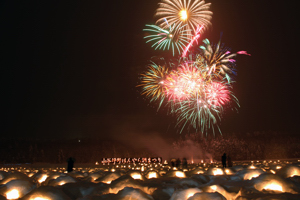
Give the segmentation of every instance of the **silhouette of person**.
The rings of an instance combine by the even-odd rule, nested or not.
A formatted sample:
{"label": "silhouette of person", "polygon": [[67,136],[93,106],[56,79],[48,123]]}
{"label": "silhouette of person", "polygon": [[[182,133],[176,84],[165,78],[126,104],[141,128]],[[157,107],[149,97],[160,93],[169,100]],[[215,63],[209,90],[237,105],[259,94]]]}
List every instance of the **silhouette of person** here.
{"label": "silhouette of person", "polygon": [[228,167],[232,167],[233,165],[232,161],[230,156],[228,155],[227,159],[228,165]]}
{"label": "silhouette of person", "polygon": [[223,167],[224,168],[226,168],[226,154],[225,152],[221,158]]}
{"label": "silhouette of person", "polygon": [[187,169],[187,159],[185,158],[183,158],[182,164],[184,169]]}
{"label": "silhouette of person", "polygon": [[181,163],[180,159],[178,158],[176,161],[176,168],[180,168],[179,167]]}
{"label": "silhouette of person", "polygon": [[172,159],[171,160],[171,166],[174,167],[175,167],[175,164],[176,160]]}
{"label": "silhouette of person", "polygon": [[75,159],[71,157],[67,160],[68,164],[67,169],[68,173],[73,171],[73,170]]}

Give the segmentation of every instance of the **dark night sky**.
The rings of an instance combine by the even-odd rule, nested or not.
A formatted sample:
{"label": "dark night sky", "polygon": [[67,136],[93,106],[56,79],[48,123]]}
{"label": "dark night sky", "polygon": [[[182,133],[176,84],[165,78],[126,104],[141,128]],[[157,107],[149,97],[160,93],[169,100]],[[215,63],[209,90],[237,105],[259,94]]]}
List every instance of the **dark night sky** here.
{"label": "dark night sky", "polygon": [[[142,30],[146,24],[154,23],[153,15],[157,6],[158,0],[72,1],[59,0],[25,1],[4,0],[0,2],[1,76],[1,134],[10,137],[28,137],[36,138],[59,137],[63,138],[78,137],[117,137],[133,131],[141,135],[156,133],[163,137],[175,137],[179,135],[174,128],[175,118],[166,115],[164,109],[157,113],[155,105],[149,106],[147,101],[141,97],[137,88],[138,75],[146,69],[146,65],[152,56],[161,55],[160,51],[154,51],[143,39],[144,34]],[[204,33],[202,39],[207,38],[214,42],[218,41],[222,32],[222,41],[235,52],[245,50],[253,56],[237,56],[238,74],[234,88],[234,92],[242,105],[238,113],[227,111],[221,124],[222,132],[283,131],[297,133],[299,117],[299,84],[297,80],[299,75],[299,64],[297,60],[299,45],[299,25],[296,4],[272,1],[211,0],[213,16],[211,29]]]}

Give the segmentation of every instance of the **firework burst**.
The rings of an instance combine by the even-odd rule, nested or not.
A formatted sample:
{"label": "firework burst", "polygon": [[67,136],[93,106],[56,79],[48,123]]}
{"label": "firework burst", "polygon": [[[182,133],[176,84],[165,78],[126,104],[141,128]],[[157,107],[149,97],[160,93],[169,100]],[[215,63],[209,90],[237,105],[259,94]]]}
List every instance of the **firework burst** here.
{"label": "firework burst", "polygon": [[244,51],[239,51],[235,53],[231,53],[229,49],[219,42],[213,46],[208,39],[203,40],[203,44],[200,47],[200,52],[194,53],[191,47],[197,44],[201,33],[209,27],[212,14],[209,10],[210,3],[205,4],[204,0],[162,0],[157,10],[155,15],[158,19],[155,25],[146,25],[146,30],[149,34],[145,38],[155,49],[168,50],[172,49],[173,55],[179,53],[178,60],[162,64],[158,64],[152,61],[145,73],[141,74],[141,81],[142,95],[145,95],[152,102],[158,102],[158,109],[163,105],[168,107],[168,112],[176,116],[177,120],[176,126],[180,127],[180,133],[186,128],[192,127],[195,130],[207,134],[210,130],[215,134],[216,129],[221,133],[219,123],[225,110],[229,108],[236,109],[239,105],[238,100],[232,92],[233,78],[236,73],[236,67],[234,57],[238,54],[251,55]]}
{"label": "firework burst", "polygon": [[141,74],[141,84],[137,86],[142,88],[142,95],[144,95],[151,100],[150,101],[150,102],[159,101],[159,104],[158,109],[159,109],[163,102],[166,96],[164,90],[164,82],[165,78],[168,74],[168,68],[164,65],[159,65],[153,62],[150,62],[152,63],[148,66],[148,70],[143,74]]}
{"label": "firework burst", "polygon": [[155,17],[160,18],[156,22],[160,27],[165,28],[170,24],[178,24],[183,23],[187,25],[186,29],[192,29],[194,33],[197,27],[198,26],[203,26],[204,28],[202,31],[212,24],[210,22],[213,13],[209,9],[211,4],[207,3],[203,0],[162,0],[156,12]]}
{"label": "firework burst", "polygon": [[146,43],[150,42],[154,42],[152,46],[153,48],[154,46],[156,51],[156,49],[169,50],[171,47],[174,57],[176,49],[179,54],[184,50],[186,44],[189,43],[190,33],[189,35],[189,30],[184,29],[185,25],[181,26],[181,24],[177,24],[179,25],[171,25],[166,28],[168,29],[164,29],[158,26],[154,25],[145,25],[149,28],[143,30],[151,34],[147,36],[143,37],[148,40],[147,41]]}

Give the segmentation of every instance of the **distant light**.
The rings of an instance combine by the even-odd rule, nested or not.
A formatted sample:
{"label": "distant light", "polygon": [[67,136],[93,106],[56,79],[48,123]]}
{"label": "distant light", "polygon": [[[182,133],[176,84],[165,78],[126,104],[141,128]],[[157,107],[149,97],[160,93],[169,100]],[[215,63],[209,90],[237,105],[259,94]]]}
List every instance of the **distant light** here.
{"label": "distant light", "polygon": [[81,142],[79,139],[78,142]]}

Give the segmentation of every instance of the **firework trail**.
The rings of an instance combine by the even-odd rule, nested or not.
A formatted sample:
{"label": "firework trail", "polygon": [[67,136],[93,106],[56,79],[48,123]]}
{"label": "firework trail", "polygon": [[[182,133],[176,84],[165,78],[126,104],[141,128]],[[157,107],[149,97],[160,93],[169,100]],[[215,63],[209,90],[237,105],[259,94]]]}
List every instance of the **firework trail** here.
{"label": "firework trail", "polygon": [[182,54],[182,57],[186,57],[186,55],[190,48],[196,40],[197,43],[197,41],[200,37],[200,33],[203,27],[203,26],[198,27],[200,26],[198,26],[195,34],[192,39],[191,39],[189,43],[185,48]]}

